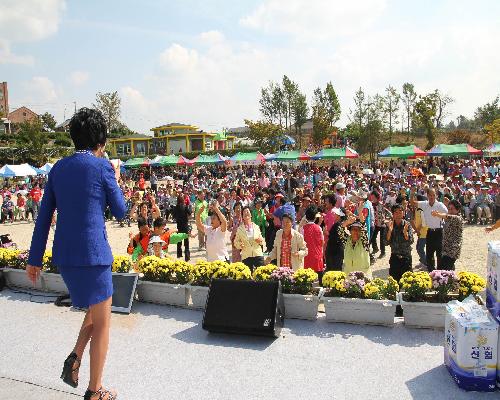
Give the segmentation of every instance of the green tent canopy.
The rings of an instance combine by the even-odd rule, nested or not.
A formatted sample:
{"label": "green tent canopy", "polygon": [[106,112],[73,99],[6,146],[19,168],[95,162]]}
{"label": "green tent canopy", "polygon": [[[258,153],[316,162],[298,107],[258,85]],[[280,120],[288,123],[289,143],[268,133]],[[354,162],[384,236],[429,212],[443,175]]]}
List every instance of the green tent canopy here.
{"label": "green tent canopy", "polygon": [[403,158],[403,159],[415,157],[422,157],[427,155],[427,153],[414,145],[409,145],[407,146],[389,146],[379,153],[378,154],[379,157],[384,157]]}
{"label": "green tent canopy", "polygon": [[318,160],[319,159],[329,159],[358,158],[359,154],[354,150],[349,147],[342,148],[327,148],[322,150],[313,156],[312,159]]}
{"label": "green tent canopy", "polygon": [[132,168],[145,167],[149,166],[150,162],[151,161],[147,158],[133,158],[128,160],[124,163],[124,167],[128,168]]}
{"label": "green tent canopy", "polygon": [[265,162],[265,157],[259,152],[252,152],[246,153],[241,152],[237,153],[229,159],[230,163],[234,165],[235,164],[260,164]]}
{"label": "green tent canopy", "polygon": [[430,150],[426,153],[430,156],[438,157],[461,156],[465,156],[480,155],[482,154],[481,150],[475,149],[471,145],[467,144],[458,144],[452,145],[440,144],[435,146]]}

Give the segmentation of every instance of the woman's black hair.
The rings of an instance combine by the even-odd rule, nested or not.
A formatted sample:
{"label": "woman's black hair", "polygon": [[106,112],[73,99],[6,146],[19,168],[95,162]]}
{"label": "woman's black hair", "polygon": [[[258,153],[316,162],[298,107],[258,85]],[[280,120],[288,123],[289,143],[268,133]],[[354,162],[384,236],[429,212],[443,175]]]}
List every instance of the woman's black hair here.
{"label": "woman's black hair", "polygon": [[311,205],[306,209],[305,216],[307,220],[308,221],[312,222],[315,221],[316,217],[316,215],[318,212],[318,210],[316,206],[315,205]]}
{"label": "woman's black hair", "polygon": [[78,112],[73,115],[69,124],[70,135],[73,141],[76,150],[85,150],[89,149],[94,150],[98,147],[96,146],[105,144],[107,139],[107,128],[105,119],[101,112],[95,109],[81,108]]}
{"label": "woman's black hair", "polygon": [[247,209],[249,210],[251,216],[251,209],[250,207],[246,205],[247,206],[243,206],[241,211],[243,215],[244,210]]}
{"label": "woman's black hair", "polygon": [[233,210],[235,210],[238,205],[241,207],[242,207],[242,203],[238,201],[233,205]]}
{"label": "woman's black hair", "polygon": [[458,200],[454,199],[452,200],[450,200],[449,204],[452,204],[458,212],[461,212],[462,208],[462,206],[460,202]]}

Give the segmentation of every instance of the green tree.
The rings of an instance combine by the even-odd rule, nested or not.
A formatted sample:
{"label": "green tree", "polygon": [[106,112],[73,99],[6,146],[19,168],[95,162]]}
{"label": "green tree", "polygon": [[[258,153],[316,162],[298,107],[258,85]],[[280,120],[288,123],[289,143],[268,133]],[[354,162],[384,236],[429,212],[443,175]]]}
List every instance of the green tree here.
{"label": "green tree", "polygon": [[253,140],[256,146],[263,152],[273,151],[279,147],[279,141],[275,140],[283,135],[283,129],[281,125],[275,124],[271,122],[265,121],[252,121],[246,119],[245,124],[249,129],[249,133],[248,135],[249,139]]}
{"label": "green tree", "polygon": [[368,153],[371,161],[373,162],[377,154],[383,147],[386,140],[386,132],[384,127],[385,105],[385,99],[377,94],[372,97],[367,96],[362,107],[364,111],[365,118],[362,123],[362,129],[358,132],[360,132],[357,143],[357,149],[362,153]]}
{"label": "green tree", "polygon": [[293,110],[293,106],[295,99],[299,93],[298,84],[289,79],[285,74],[282,80],[282,86],[284,106],[285,116],[284,114],[285,120],[285,129],[290,132],[291,131]]}
{"label": "green tree", "polygon": [[401,98],[399,94],[395,88],[390,85],[385,89],[386,94],[383,100],[383,108],[388,126],[389,140],[389,144],[393,143],[392,142],[393,128],[400,122],[398,121],[399,103]]}
{"label": "green tree", "polygon": [[119,96],[117,90],[113,92],[108,92],[104,93],[98,92],[96,95],[96,101],[92,107],[102,112],[106,121],[109,133],[115,129],[119,126],[120,122],[121,108],[121,100]]}
{"label": "green tree", "polygon": [[330,132],[330,128],[331,126],[325,99],[324,94],[319,87],[314,90],[312,110],[313,133],[312,135],[313,143],[316,145],[321,145],[323,141],[327,138]]}
{"label": "green tree", "polygon": [[478,127],[483,127],[487,124],[491,124],[495,119],[500,118],[500,99],[498,95],[491,103],[488,103],[483,106],[477,108],[474,115]]}
{"label": "green tree", "polygon": [[484,127],[484,129],[489,136],[490,138],[491,143],[498,143],[500,140],[500,118],[496,119],[490,123],[486,124]]}
{"label": "green tree", "polygon": [[414,120],[415,114],[415,107],[417,96],[416,91],[415,93],[414,85],[410,83],[404,83],[402,91],[402,101],[404,106],[406,119],[406,127],[408,136],[412,131],[412,124]]}
{"label": "green tree", "polygon": [[43,164],[46,159],[45,153],[48,142],[48,137],[43,131],[43,126],[41,120],[35,119],[36,120],[23,122],[19,126],[19,130],[16,137],[16,147],[24,152],[32,160],[39,164]]}
{"label": "green tree", "polygon": [[39,118],[41,118],[43,129],[46,132],[54,131],[57,124],[57,123],[53,115],[47,112],[46,112]]}
{"label": "green tree", "polygon": [[441,129],[443,124],[443,120],[450,115],[448,108],[449,105],[455,101],[451,96],[441,93],[437,88],[434,93],[435,98],[436,102],[436,116],[434,122],[436,128]]}
{"label": "green tree", "polygon": [[307,102],[306,95],[299,92],[294,99],[292,110],[292,114],[294,122],[296,136],[298,132],[299,144],[299,149],[302,149],[302,127],[307,120],[309,112]]}
{"label": "green tree", "polygon": [[338,120],[340,119],[341,113],[341,109],[339,100],[337,95],[331,82],[328,82],[323,92],[323,99],[326,110],[328,120],[331,128],[333,128]]}
{"label": "green tree", "polygon": [[350,111],[350,116],[351,122],[357,126],[357,131],[361,133],[363,130],[368,110],[367,111],[366,95],[361,87],[355,92],[354,99],[354,109]]}
{"label": "green tree", "polygon": [[419,100],[416,102],[415,107],[416,116],[418,121],[423,127],[425,131],[427,140],[427,144],[428,148],[434,147],[435,141],[435,133],[436,129],[434,123],[436,117],[437,109],[437,101],[435,93],[431,93],[424,96],[419,96]]}
{"label": "green tree", "polygon": [[107,135],[111,138],[117,138],[129,135],[137,134],[138,133],[128,128],[125,123],[119,122],[115,127],[114,129],[110,130],[109,135]]}
{"label": "green tree", "polygon": [[68,132],[56,132],[54,138],[54,145],[56,146],[65,147],[69,147],[73,146],[73,143],[71,138]]}

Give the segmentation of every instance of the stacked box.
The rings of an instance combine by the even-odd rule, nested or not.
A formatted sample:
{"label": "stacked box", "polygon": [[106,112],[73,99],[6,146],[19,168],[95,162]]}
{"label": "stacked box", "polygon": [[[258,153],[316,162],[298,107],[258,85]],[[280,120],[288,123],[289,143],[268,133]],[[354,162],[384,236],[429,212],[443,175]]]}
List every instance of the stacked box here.
{"label": "stacked box", "polygon": [[498,325],[485,308],[481,307],[475,300],[469,298],[462,302],[454,301],[447,304],[448,311],[445,323],[445,337],[444,360],[449,372],[459,387],[465,390],[482,391],[489,392],[495,390],[497,376],[498,338]]}
{"label": "stacked box", "polygon": [[500,278],[500,241],[493,241],[488,243],[487,270],[486,304],[491,313],[496,320],[500,322],[500,290],[498,290],[498,278]]}

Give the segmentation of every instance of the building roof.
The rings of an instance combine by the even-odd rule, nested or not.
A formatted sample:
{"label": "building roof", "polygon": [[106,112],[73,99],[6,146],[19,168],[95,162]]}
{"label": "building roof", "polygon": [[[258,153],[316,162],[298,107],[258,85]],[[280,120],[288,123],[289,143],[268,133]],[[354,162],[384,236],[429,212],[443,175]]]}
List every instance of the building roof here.
{"label": "building roof", "polygon": [[69,126],[69,124],[71,120],[70,118],[68,119],[67,119],[63,122],[57,125],[56,128],[56,129],[60,128],[64,128],[68,126]]}
{"label": "building roof", "polygon": [[22,106],[14,110],[9,112],[9,116],[10,115],[16,112],[24,109],[25,110],[37,116],[39,115],[27,107],[26,106]]}
{"label": "building roof", "polygon": [[124,140],[135,139],[150,139],[154,138],[150,135],[142,134],[129,134],[131,135],[127,135],[116,138],[109,138],[110,141]]}
{"label": "building roof", "polygon": [[177,123],[169,123],[151,129],[151,130],[155,130],[173,128],[191,128],[196,130],[199,129],[196,125],[187,124]]}

